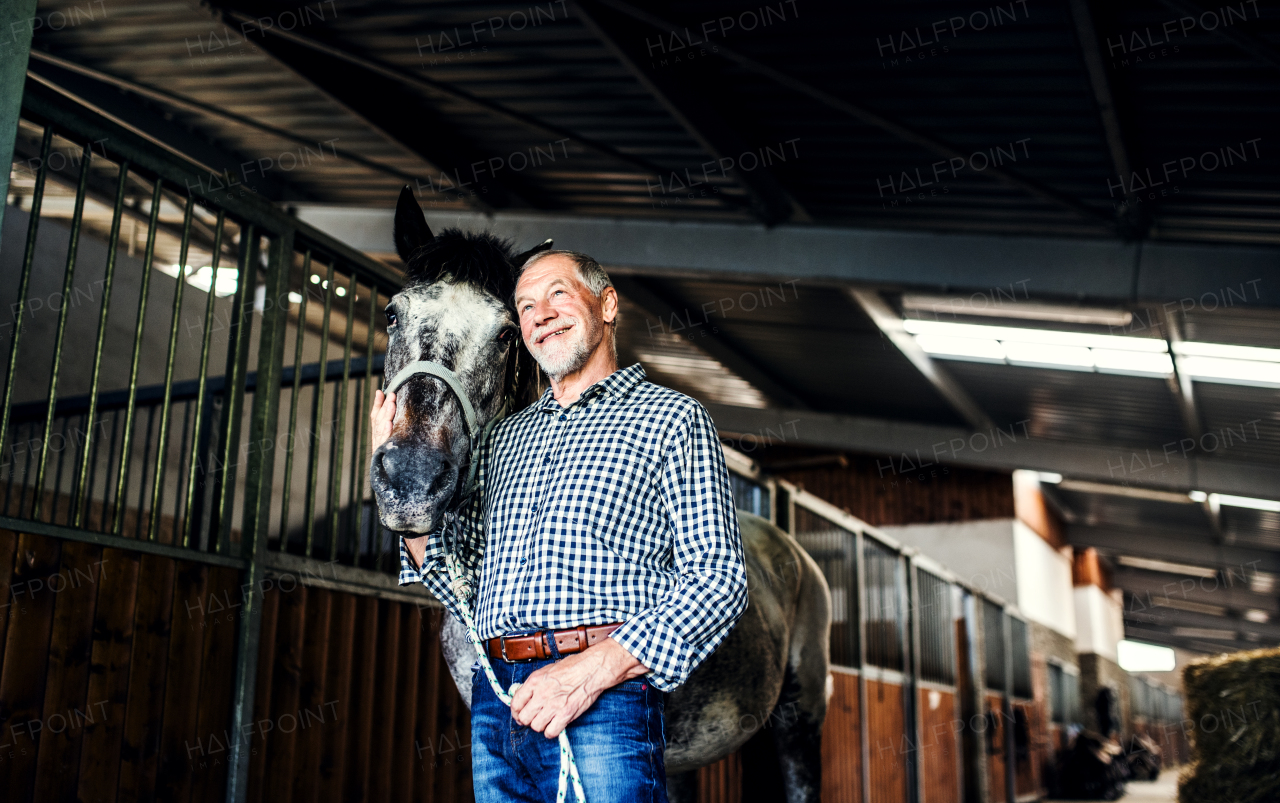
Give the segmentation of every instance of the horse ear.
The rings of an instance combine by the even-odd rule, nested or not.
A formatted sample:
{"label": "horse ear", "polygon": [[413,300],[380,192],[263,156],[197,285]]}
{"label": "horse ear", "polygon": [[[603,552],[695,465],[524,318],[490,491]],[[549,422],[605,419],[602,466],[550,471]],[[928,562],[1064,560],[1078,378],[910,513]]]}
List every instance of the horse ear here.
{"label": "horse ear", "polygon": [[527,260],[536,254],[546,250],[550,250],[553,246],[553,240],[549,238],[542,243],[528,250],[513,257],[512,260],[513,266],[518,270],[522,267]]}
{"label": "horse ear", "polygon": [[397,252],[404,262],[408,263],[410,257],[417,249],[433,240],[434,236],[428,225],[424,214],[415,199],[411,189],[407,184],[401,191],[398,201],[394,221],[393,236]]}

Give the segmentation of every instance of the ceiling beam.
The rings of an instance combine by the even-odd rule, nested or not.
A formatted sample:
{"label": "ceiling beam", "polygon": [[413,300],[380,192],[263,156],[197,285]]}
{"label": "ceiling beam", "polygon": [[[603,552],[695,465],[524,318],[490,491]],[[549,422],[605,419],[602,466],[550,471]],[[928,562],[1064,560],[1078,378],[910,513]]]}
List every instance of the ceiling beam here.
{"label": "ceiling beam", "polygon": [[[578,0],[574,4],[575,14],[612,55],[719,164],[737,164],[744,154],[756,152],[712,104],[713,92],[686,71],[678,75],[644,66],[650,61],[641,48],[630,18],[590,0]],[[785,221],[812,222],[808,212],[785,190],[769,167],[762,165],[748,172],[739,167],[731,168],[730,175],[748,197],[753,214],[768,227]]]}
{"label": "ceiling beam", "polygon": [[1258,643],[1239,640],[1215,640],[1211,642],[1200,639],[1173,635],[1170,628],[1165,628],[1149,623],[1136,623],[1125,621],[1124,626],[1126,639],[1183,649],[1193,652],[1216,654],[1226,652],[1251,650],[1259,647]]}
{"label": "ceiling beam", "polygon": [[[306,146],[313,146],[317,144],[314,138],[308,138],[210,104],[133,81],[73,62],[43,51],[32,51],[31,60],[48,64],[128,92],[146,100],[205,117],[214,118]],[[415,174],[367,158],[351,151],[332,146],[332,152],[339,158],[405,181],[421,183],[429,177],[425,171]]]}
{"label": "ceiling beam", "polygon": [[[436,96],[448,98],[482,110],[512,123],[576,142],[585,148],[615,160],[629,164],[652,176],[666,175],[669,170],[640,156],[626,152],[606,143],[474,94],[453,84],[432,78],[423,72],[411,72],[394,65],[352,53],[337,45],[276,26],[256,31],[257,21],[253,15],[230,7],[227,3],[210,3],[211,10],[225,25],[245,31],[261,40],[269,36],[287,41],[370,71],[381,78]],[[726,206],[735,207],[734,200],[720,196]]]}
{"label": "ceiling beam", "polygon": [[1238,575],[1244,572],[1280,573],[1280,554],[1275,551],[1217,544],[1212,542],[1207,533],[1202,538],[1190,534],[1176,535],[1154,529],[1136,529],[1069,524],[1066,529],[1067,540],[1072,546],[1081,548],[1092,547],[1109,557],[1124,555],[1231,571]]}
{"label": "ceiling beam", "polygon": [[1272,644],[1280,643],[1280,624],[1269,622],[1255,622],[1233,615],[1222,616],[1168,607],[1137,608],[1138,602],[1132,607],[1127,599],[1124,611],[1124,619],[1139,624],[1153,624],[1158,626],[1233,630],[1239,633],[1247,633],[1256,635]]}
{"label": "ceiling beam", "polygon": [[95,112],[141,137],[157,148],[191,162],[211,175],[211,185],[215,180],[218,186],[231,182],[248,188],[272,201],[314,200],[314,196],[279,179],[256,170],[256,158],[235,152],[205,139],[174,121],[168,120],[138,100],[71,71],[33,59],[29,64],[28,77],[82,107]]}
{"label": "ceiling beam", "polygon": [[868,288],[846,290],[849,296],[871,320],[884,336],[889,339],[923,376],[934,389],[969,426],[978,431],[993,429],[995,425],[977,403],[943,366],[936,361],[919,345],[914,336],[905,330],[901,317],[891,308],[878,291]]}
{"label": "ceiling beam", "polygon": [[[753,386],[778,406],[807,409],[808,405],[779,382],[759,368],[755,363],[723,339],[723,334],[707,338],[701,338],[693,345],[717,361],[727,369]],[[612,282],[619,293],[661,321],[683,320],[689,316],[689,310],[683,310],[659,295],[642,279],[624,276],[614,276]]]}
{"label": "ceiling beam", "polygon": [[[1263,39],[1245,28],[1233,25],[1231,26],[1221,25],[1212,32],[1230,42],[1259,61],[1272,67],[1280,68],[1280,51]],[[1164,6],[1177,12],[1197,18],[1202,14],[1211,10],[1204,7],[1195,0],[1159,0]]]}
{"label": "ceiling beam", "polygon": [[[431,227],[452,225],[475,230],[488,229],[521,242],[540,242],[550,236],[565,247],[589,253],[613,272],[631,272],[640,275],[739,280],[800,281],[837,286],[856,284],[956,294],[976,292],[990,297],[998,291],[1047,300],[1056,297],[1076,303],[1083,298],[1094,304],[1183,299],[1226,307],[1280,307],[1280,283],[1260,280],[1280,268],[1280,248],[1145,241],[1141,247],[1120,240],[929,233],[784,224],[773,228],[747,224],[509,212],[493,215],[426,211]],[[361,251],[394,254],[391,235],[394,210],[298,204],[297,215]]]}
{"label": "ceiling beam", "polygon": [[756,409],[704,402],[720,430],[740,434],[785,430],[790,433],[788,443],[890,456],[897,466],[905,453],[913,464],[963,465],[1001,471],[1024,469],[1059,473],[1069,478],[1128,483],[1132,485],[1186,492],[1193,490],[1269,498],[1280,485],[1280,468],[1252,462],[1174,456],[1154,470],[1122,474],[1117,467],[1132,464],[1133,457],[1154,457],[1158,449],[1067,442],[1031,437],[1026,422],[1002,425],[997,429],[974,432],[966,428],[790,409]]}
{"label": "ceiling beam", "polygon": [[[1100,39],[1090,0],[1069,0],[1069,5],[1084,63],[1113,168],[1124,184],[1134,172],[1129,147],[1116,100],[1116,92],[1107,69]],[[1149,220],[1142,220],[1144,206],[1127,203],[1119,218],[1128,228],[1130,236],[1141,236],[1149,225]],[[1129,199],[1133,192],[1127,192],[1124,198]]]}
{"label": "ceiling beam", "polygon": [[1147,314],[1159,321],[1167,344],[1174,371],[1168,378],[1170,389],[1173,394],[1187,434],[1198,443],[1203,432],[1202,418],[1197,401],[1193,380],[1180,364],[1180,358],[1177,347],[1183,342],[1181,315],[1175,311],[1171,312],[1162,305],[1150,309]]}
{"label": "ceiling beam", "polygon": [[[911,143],[944,158],[966,158],[961,149],[858,104],[837,96],[738,52],[721,42],[716,42],[715,54],[750,72],[757,74],[855,120],[883,131],[902,141]],[[1005,167],[991,167],[984,174],[1049,204],[1071,212],[1081,218],[1111,231],[1116,231],[1116,220],[1106,212],[1089,206],[1077,199]],[[688,27],[675,24],[622,0],[598,0],[601,4],[676,37],[687,36]]]}

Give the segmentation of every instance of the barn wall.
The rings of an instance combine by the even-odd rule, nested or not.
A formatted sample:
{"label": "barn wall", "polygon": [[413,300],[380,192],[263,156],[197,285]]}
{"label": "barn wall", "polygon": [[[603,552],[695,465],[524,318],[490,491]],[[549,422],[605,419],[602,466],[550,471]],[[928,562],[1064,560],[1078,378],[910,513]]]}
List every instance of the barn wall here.
{"label": "barn wall", "polygon": [[866,683],[866,711],[870,752],[870,803],[907,803],[907,751],[909,747],[906,741],[903,691],[900,684],[868,679]]}
{"label": "barn wall", "polygon": [[[919,470],[913,456],[904,462],[901,456],[895,457],[851,454],[843,456],[847,465],[831,465],[779,470],[776,475],[797,485],[874,526],[966,521],[1015,517],[1013,484],[1009,473],[935,464]],[[763,457],[753,454],[767,467],[771,460],[784,467],[784,460],[799,459],[800,451],[782,452],[783,447],[774,447]]]}
{"label": "barn wall", "polygon": [[934,688],[920,688],[918,707],[921,714],[920,743],[921,789],[922,803],[960,803],[961,797],[959,729],[965,724],[960,717],[955,692]]}
{"label": "barn wall", "polygon": [[[239,571],[43,536],[0,531],[0,740],[0,800],[221,802],[225,796],[237,633],[242,609]],[[469,717],[439,655],[439,610],[281,583],[266,591],[255,716],[248,738],[251,800],[470,801]]]}
{"label": "barn wall", "polygon": [[828,705],[827,717],[824,723],[822,742],[822,800],[826,803],[862,803],[862,746],[858,675],[837,671],[832,673],[833,693]]}

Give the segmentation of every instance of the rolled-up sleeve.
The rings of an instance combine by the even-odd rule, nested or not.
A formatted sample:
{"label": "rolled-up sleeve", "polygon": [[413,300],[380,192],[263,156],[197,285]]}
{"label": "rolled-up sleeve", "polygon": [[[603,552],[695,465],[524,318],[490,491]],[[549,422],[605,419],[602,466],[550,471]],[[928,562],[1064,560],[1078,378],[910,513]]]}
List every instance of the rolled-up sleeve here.
{"label": "rolled-up sleeve", "polygon": [[658,604],[630,618],[610,636],[649,669],[649,678],[658,689],[669,692],[684,683],[692,671],[718,647],[747,607],[747,583],[742,541],[723,453],[713,423],[704,408],[694,402],[690,414],[674,427],[665,445],[661,483],[661,491],[672,536],[672,561],[678,582]]}

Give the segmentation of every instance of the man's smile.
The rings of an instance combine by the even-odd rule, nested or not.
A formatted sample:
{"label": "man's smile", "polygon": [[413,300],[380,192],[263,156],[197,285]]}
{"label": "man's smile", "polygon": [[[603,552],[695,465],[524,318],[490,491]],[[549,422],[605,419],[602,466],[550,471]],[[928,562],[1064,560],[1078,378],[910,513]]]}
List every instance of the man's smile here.
{"label": "man's smile", "polygon": [[567,324],[537,338],[535,342],[540,345],[550,338],[560,335],[572,328],[574,324]]}

